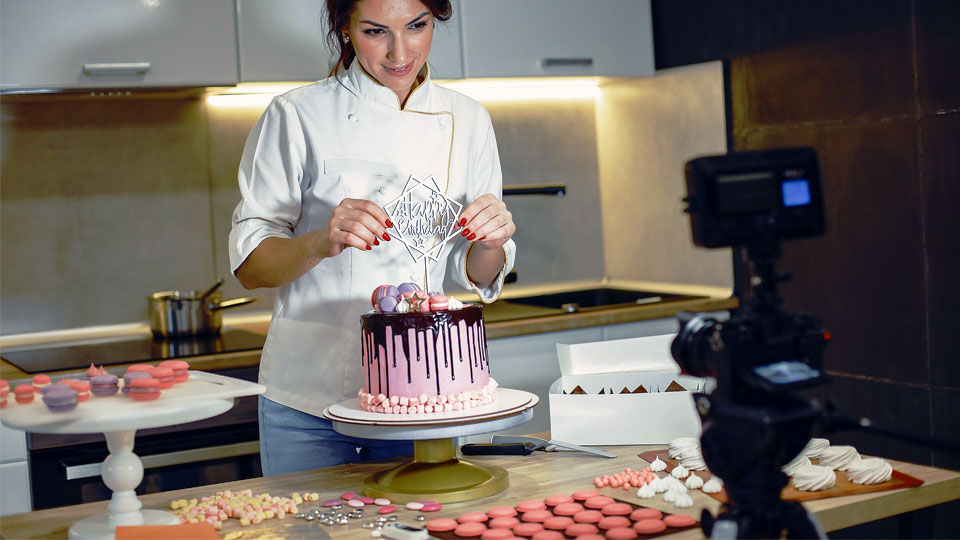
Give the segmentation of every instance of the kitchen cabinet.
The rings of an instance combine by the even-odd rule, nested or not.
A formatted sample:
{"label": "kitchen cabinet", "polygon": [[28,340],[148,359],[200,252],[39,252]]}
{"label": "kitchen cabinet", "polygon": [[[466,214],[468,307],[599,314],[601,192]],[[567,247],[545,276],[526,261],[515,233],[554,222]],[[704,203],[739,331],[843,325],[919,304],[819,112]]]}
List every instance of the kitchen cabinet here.
{"label": "kitchen cabinet", "polygon": [[460,13],[465,77],[609,76],[614,77],[652,76],[655,71],[650,0],[609,0],[586,2],[580,0],[462,0]]}
{"label": "kitchen cabinet", "polygon": [[235,84],[238,79],[235,14],[234,0],[84,0],[3,0],[0,6],[0,89],[7,92],[52,89],[210,86]]}
{"label": "kitchen cabinet", "polygon": [[[238,45],[241,82],[292,81],[315,81],[327,77],[334,59],[326,44],[326,12],[322,3],[315,0],[237,0]],[[461,78],[463,75],[459,23],[459,0],[454,0],[453,10],[454,14],[450,21],[438,23],[429,59],[433,78]]]}
{"label": "kitchen cabinet", "polygon": [[[26,435],[23,431],[15,430],[0,425],[0,516],[10,515],[30,511],[31,507],[31,500],[26,445]],[[9,399],[13,400],[12,394]]]}

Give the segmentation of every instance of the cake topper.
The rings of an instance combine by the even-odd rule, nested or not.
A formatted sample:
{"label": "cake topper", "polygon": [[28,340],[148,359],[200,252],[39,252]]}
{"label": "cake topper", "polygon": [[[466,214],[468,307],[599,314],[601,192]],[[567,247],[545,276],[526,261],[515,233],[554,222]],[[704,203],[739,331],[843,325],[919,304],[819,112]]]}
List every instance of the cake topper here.
{"label": "cake topper", "polygon": [[437,262],[444,244],[456,235],[456,222],[463,205],[446,196],[432,176],[419,180],[410,175],[400,195],[384,207],[394,225],[395,237],[403,243],[414,262],[424,261],[424,290],[429,292],[429,265],[431,261]]}

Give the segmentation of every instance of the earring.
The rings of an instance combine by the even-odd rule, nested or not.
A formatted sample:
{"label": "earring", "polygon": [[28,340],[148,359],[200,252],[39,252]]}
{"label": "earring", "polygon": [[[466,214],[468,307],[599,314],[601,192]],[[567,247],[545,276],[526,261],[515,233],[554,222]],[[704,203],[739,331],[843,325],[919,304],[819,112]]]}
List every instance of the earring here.
{"label": "earring", "polygon": [[343,34],[343,38],[345,42],[349,42],[350,40],[350,36],[347,34]]}

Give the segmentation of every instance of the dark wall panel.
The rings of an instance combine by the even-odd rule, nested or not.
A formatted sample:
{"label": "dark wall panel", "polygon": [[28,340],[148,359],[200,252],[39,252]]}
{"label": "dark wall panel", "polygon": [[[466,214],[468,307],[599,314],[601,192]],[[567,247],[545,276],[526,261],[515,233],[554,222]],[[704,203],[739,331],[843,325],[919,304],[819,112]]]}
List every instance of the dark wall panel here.
{"label": "dark wall panel", "polygon": [[957,207],[960,202],[960,113],[926,117],[921,122],[920,129],[923,151],[920,171],[926,190],[924,200],[926,216],[925,238],[926,242],[929,286],[928,297],[930,320],[930,356],[933,385],[960,389],[960,318],[957,307],[960,300],[960,218]]}
{"label": "dark wall panel", "polygon": [[960,4],[955,0],[919,0],[915,2],[916,12],[918,64],[918,75],[920,102],[926,113],[938,110],[960,110],[960,29]]}
{"label": "dark wall panel", "polygon": [[917,383],[930,383],[925,344],[926,339],[919,192],[916,173],[916,127],[911,121],[885,123],[808,125],[738,131],[735,140],[737,149],[757,149],[804,145],[818,149],[827,211],[827,232],[823,237],[785,243],[780,268],[794,272],[794,280],[780,287],[788,309],[812,312],[821,317],[834,336],[826,354],[829,370]]}

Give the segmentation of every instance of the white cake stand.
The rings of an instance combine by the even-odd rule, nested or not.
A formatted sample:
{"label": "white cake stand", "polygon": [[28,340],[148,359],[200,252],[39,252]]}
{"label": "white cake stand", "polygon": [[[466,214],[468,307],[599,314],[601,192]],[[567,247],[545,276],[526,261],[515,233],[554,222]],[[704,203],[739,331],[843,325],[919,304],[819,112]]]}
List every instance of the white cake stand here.
{"label": "white cake stand", "polygon": [[93,396],[68,412],[51,412],[43,403],[39,393],[31,404],[20,405],[9,399],[10,404],[0,412],[0,420],[5,426],[29,432],[63,434],[104,433],[110,454],[103,462],[101,476],[112,493],[108,514],[97,515],[74,523],[69,530],[69,538],[114,538],[115,526],[180,524],[180,520],[171,512],[156,510],[141,510],[142,502],[137,498],[135,490],[142,480],[144,471],[142,461],[133,451],[136,430],[180,424],[204,419],[221,414],[232,408],[234,397],[262,394],[266,389],[262,385],[211,373],[192,371],[188,380],[163,390],[160,399],[148,402],[137,402],[119,392],[113,396],[101,397]]}
{"label": "white cake stand", "polygon": [[499,388],[496,403],[466,410],[416,415],[397,415],[367,412],[361,409],[357,398],[329,406],[322,415],[331,421],[335,430],[342,434],[359,438],[391,440],[414,440],[414,455],[411,461],[373,475],[364,480],[364,494],[371,497],[385,497],[400,503],[424,500],[434,500],[438,502],[457,502],[485,497],[502,491],[509,485],[507,472],[503,468],[469,462],[457,457],[454,437],[499,431],[530,421],[539,399],[535,394],[518,390]]}

